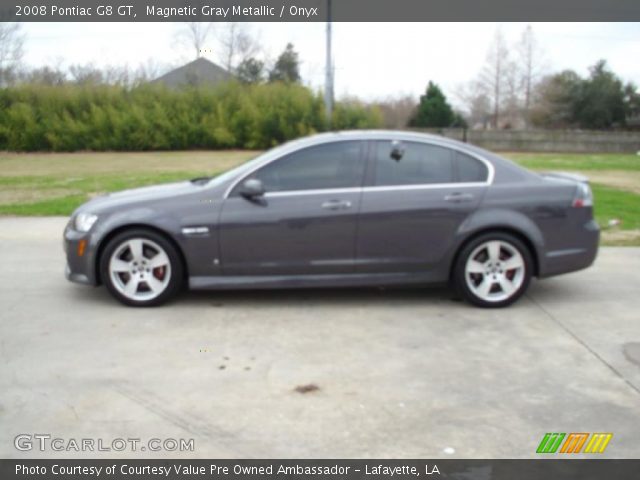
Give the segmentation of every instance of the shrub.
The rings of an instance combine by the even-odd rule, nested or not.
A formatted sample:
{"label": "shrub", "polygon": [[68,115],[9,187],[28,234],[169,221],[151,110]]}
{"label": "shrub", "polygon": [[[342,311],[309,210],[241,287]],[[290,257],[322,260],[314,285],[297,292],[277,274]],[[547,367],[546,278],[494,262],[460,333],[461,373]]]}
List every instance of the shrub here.
{"label": "shrub", "polygon": [[[0,150],[23,151],[130,150],[171,150],[235,148],[264,149],[291,139],[326,129],[323,101],[320,95],[301,85],[276,82],[264,85],[244,85],[232,82],[210,87],[193,87],[181,90],[171,90],[162,86],[149,84],[130,89],[119,86],[99,85],[73,85],[49,86],[28,84],[0,90]],[[333,120],[334,129],[371,128],[382,124],[379,112],[354,102],[336,104]]]}

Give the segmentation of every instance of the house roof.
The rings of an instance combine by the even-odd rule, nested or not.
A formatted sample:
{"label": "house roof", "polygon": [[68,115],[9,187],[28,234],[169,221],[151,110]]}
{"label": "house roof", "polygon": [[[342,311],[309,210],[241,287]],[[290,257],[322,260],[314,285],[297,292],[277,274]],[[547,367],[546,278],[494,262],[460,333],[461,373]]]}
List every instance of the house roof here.
{"label": "house roof", "polygon": [[214,84],[229,80],[233,77],[228,71],[214,63],[201,57],[193,61],[171,71],[152,81],[151,83],[162,83],[172,88],[189,85]]}

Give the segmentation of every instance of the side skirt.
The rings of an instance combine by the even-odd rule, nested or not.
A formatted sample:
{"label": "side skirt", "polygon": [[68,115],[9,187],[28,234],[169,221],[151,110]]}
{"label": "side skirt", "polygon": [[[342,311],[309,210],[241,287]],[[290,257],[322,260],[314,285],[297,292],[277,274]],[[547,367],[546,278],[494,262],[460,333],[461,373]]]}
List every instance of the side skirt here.
{"label": "side skirt", "polygon": [[446,279],[442,279],[436,272],[406,273],[352,274],[297,275],[293,276],[195,276],[189,277],[189,288],[195,290],[261,289],[289,288],[340,287],[383,286],[406,285],[422,285],[446,283]]}

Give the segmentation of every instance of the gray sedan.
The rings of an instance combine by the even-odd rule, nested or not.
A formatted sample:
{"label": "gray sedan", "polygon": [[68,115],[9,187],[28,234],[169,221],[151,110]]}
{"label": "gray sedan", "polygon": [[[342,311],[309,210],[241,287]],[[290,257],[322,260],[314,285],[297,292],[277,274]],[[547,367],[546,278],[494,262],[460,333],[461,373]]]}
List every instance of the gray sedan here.
{"label": "gray sedan", "polygon": [[286,143],[222,175],[104,195],[87,202],[75,211],[63,235],[67,259],[66,275],[69,280],[92,285],[104,284],[115,298],[130,306],[160,305],[187,285],[192,289],[276,288],[450,284],[463,299],[482,307],[502,307],[512,303],[525,292],[533,275],[541,278],[586,268],[595,260],[600,231],[592,216],[592,195],[586,179],[568,174],[538,175],[481,148],[435,136],[399,131],[357,131],[317,135]]}

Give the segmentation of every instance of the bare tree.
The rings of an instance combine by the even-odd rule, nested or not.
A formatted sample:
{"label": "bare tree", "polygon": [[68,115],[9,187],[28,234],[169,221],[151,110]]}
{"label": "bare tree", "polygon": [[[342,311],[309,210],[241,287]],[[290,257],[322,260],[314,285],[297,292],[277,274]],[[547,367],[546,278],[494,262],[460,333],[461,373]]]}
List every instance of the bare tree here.
{"label": "bare tree", "polygon": [[179,41],[184,45],[194,50],[196,54],[196,59],[202,56],[204,52],[208,38],[213,32],[213,28],[212,23],[206,22],[185,22],[178,34]]}
{"label": "bare tree", "polygon": [[501,30],[497,29],[487,55],[486,62],[480,74],[478,83],[484,94],[489,97],[493,108],[492,126],[497,129],[499,126],[501,104],[505,87],[505,73],[509,64],[509,58],[507,45]]}
{"label": "bare tree", "polygon": [[107,83],[106,80],[106,76],[105,72],[97,67],[93,63],[70,65],[68,70],[71,78],[71,81],[79,85],[98,85]]}
{"label": "bare tree", "polygon": [[220,55],[223,65],[227,71],[232,72],[236,66],[242,63],[246,60],[256,55],[260,49],[259,44],[255,38],[254,38],[245,23],[229,22],[221,32],[218,38],[221,49]]}
{"label": "bare tree", "polygon": [[61,69],[54,66],[45,66],[37,68],[24,72],[20,76],[20,81],[26,83],[54,86],[63,85],[66,81],[66,73]]}
{"label": "bare tree", "polygon": [[165,65],[162,65],[152,58],[148,58],[145,62],[140,63],[133,74],[132,85],[134,86],[149,82],[157,78],[167,71],[169,67]]}
{"label": "bare tree", "polygon": [[490,123],[491,117],[491,100],[484,94],[481,93],[471,99],[469,114],[469,122],[471,125],[478,124],[482,125],[482,128],[486,129]]}
{"label": "bare tree", "polygon": [[477,80],[470,83],[458,86],[454,93],[460,102],[466,106],[467,119],[469,123],[470,128],[480,128],[487,129],[491,123],[492,117],[492,106],[491,101],[484,89]]}
{"label": "bare tree", "polygon": [[407,127],[409,121],[416,109],[417,103],[415,98],[410,95],[402,95],[394,97],[389,97],[383,100],[373,103],[378,107],[381,112],[383,121],[383,128],[399,129]]}
{"label": "bare tree", "polygon": [[503,89],[501,102],[502,118],[502,128],[517,128],[521,126],[522,119],[521,96],[521,83],[517,63],[513,61],[509,60],[503,65]]}
{"label": "bare tree", "polygon": [[528,25],[522,34],[520,40],[516,46],[517,60],[518,69],[523,93],[523,107],[525,120],[528,124],[531,104],[532,93],[536,83],[542,76],[544,69],[544,54],[541,48],[537,42],[531,25]]}
{"label": "bare tree", "polygon": [[0,86],[7,84],[15,77],[23,56],[24,35],[22,34],[20,24],[16,23],[0,23]]}

